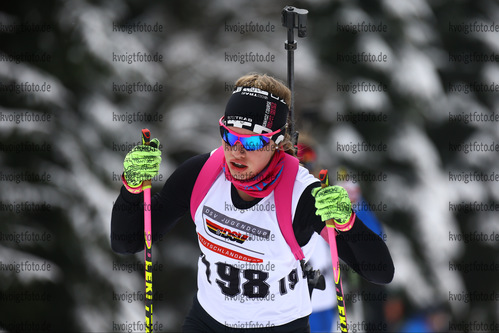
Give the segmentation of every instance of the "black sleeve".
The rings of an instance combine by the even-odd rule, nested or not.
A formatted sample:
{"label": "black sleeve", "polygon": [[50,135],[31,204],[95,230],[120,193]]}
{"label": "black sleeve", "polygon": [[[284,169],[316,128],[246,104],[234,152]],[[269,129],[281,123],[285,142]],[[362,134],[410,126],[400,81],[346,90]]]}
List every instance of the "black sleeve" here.
{"label": "black sleeve", "polygon": [[[153,237],[153,241],[161,239],[163,235],[171,229],[182,216],[189,211],[191,194],[198,175],[201,169],[209,157],[209,153],[195,156],[189,159],[180,165],[166,181],[161,191],[153,195],[151,199],[151,213]],[[122,186],[120,193],[113,207],[111,221],[111,248],[118,253],[135,253],[144,249],[144,224],[143,193],[135,194],[128,192],[126,188]]]}
{"label": "black sleeve", "polygon": [[[368,281],[379,284],[386,284],[392,281],[394,274],[394,267],[392,259],[388,249],[382,238],[372,231],[357,217],[351,230],[344,232],[340,232],[336,238],[338,251],[338,256],[356,272]],[[319,216],[315,215],[315,200],[311,193],[312,189],[320,185],[320,182],[316,182],[307,187],[300,198],[297,207],[293,224],[293,228],[298,242],[300,246],[306,245],[314,231],[320,234],[325,225]]]}

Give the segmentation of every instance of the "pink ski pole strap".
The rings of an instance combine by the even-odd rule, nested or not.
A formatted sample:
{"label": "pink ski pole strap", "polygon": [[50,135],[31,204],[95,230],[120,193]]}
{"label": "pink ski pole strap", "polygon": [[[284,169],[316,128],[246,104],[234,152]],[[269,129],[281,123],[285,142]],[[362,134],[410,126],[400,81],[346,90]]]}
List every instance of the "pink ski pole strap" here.
{"label": "pink ski pole strap", "polygon": [[334,220],[330,220],[326,221],[326,226],[330,228],[335,228],[339,231],[344,232],[348,231],[353,227],[356,217],[356,213],[354,212],[353,211],[348,222],[342,225],[341,224],[333,223],[327,223]]}
{"label": "pink ski pole strap", "polygon": [[124,177],[124,174],[121,175],[122,182],[125,187],[130,193],[134,194],[138,194],[142,192],[143,190],[142,184],[141,184],[137,187],[132,187],[128,185]]}
{"label": "pink ski pole strap", "polygon": [[348,229],[347,230],[343,229],[339,229],[334,225],[330,225],[326,223],[326,227],[321,230],[320,235],[328,244],[330,244],[328,234],[328,228],[333,228],[334,232],[335,237],[336,236],[339,234],[338,230],[343,232],[346,231],[350,230],[353,226],[356,216],[355,212],[354,212],[351,217],[347,225],[349,225]]}

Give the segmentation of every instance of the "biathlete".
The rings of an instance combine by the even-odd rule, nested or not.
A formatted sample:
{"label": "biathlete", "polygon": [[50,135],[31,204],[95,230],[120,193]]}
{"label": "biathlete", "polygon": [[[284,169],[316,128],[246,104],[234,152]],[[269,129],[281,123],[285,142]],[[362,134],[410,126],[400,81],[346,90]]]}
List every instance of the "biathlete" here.
{"label": "biathlete", "polygon": [[[213,152],[192,157],[179,166],[167,180],[160,192],[153,195],[151,204],[153,240],[168,232],[182,216],[189,212],[194,222],[201,253],[198,262],[198,290],[191,309],[183,324],[183,332],[310,332],[309,317],[312,309],[308,282],[302,260],[297,260],[300,252],[307,258],[312,251],[315,236],[321,235],[327,239],[324,220],[335,219],[339,257],[362,277],[374,283],[385,284],[392,280],[394,272],[393,263],[387,246],[354,213],[346,190],[338,186],[321,187],[321,183],[304,168],[298,165],[287,128],[291,92],[281,81],[267,75],[251,73],[238,79],[233,92],[219,121],[221,146]],[[111,223],[111,246],[115,252],[125,254],[143,251],[143,220],[141,182],[158,174],[161,157],[158,139],[152,139],[150,146],[138,145],[127,154],[124,161],[123,186],[113,208]],[[293,237],[285,237],[286,222]]]}

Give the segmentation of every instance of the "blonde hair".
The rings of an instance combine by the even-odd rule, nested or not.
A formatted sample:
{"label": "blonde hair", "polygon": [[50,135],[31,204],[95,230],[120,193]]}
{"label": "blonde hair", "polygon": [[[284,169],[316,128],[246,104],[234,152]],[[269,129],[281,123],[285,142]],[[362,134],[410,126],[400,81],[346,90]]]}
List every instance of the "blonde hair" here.
{"label": "blonde hair", "polygon": [[[266,74],[253,73],[249,73],[236,80],[235,87],[252,87],[260,89],[271,93],[276,96],[283,99],[289,108],[291,101],[291,92],[289,88],[281,81],[273,77]],[[287,129],[284,140],[280,144],[281,149],[287,153],[291,155],[296,157],[295,150],[291,138],[290,134],[288,133],[290,120],[288,114],[287,123]]]}

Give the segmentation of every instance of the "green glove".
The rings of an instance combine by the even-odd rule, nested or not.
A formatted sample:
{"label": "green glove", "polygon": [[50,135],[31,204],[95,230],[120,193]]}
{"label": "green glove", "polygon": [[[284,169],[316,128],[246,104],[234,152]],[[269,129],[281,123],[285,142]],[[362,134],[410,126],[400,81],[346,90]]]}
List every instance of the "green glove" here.
{"label": "green glove", "polygon": [[131,187],[137,187],[141,185],[144,180],[151,179],[159,173],[159,168],[161,160],[161,151],[156,147],[159,147],[159,140],[155,138],[151,140],[150,145],[136,145],[126,156],[124,162],[124,177],[127,183]]}
{"label": "green glove", "polygon": [[336,224],[340,228],[348,223],[352,214],[351,202],[345,189],[340,186],[328,186],[323,188],[319,187],[312,189],[312,194],[315,199],[316,215],[320,215],[323,222],[334,218],[335,226]]}

